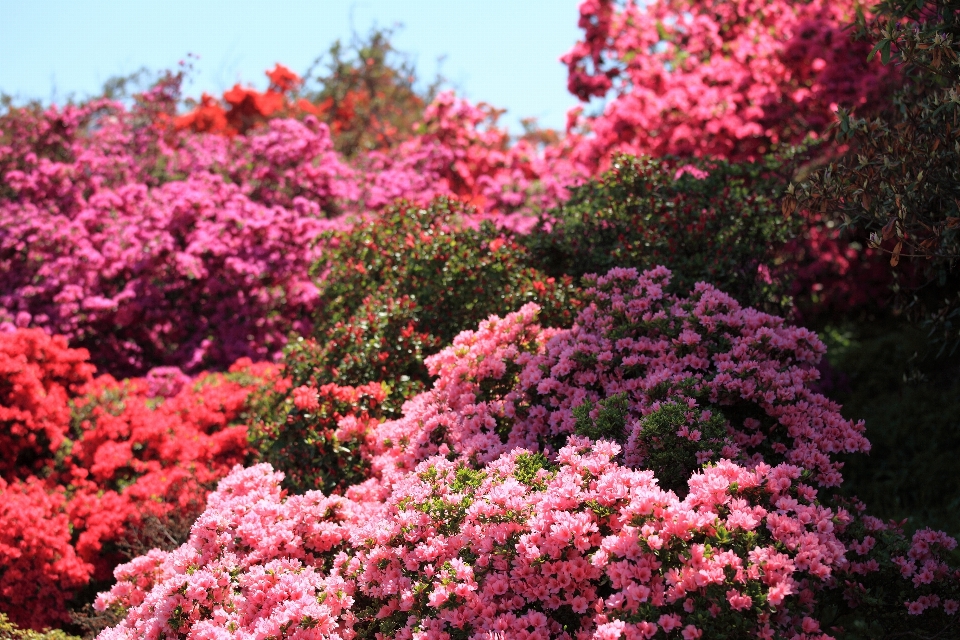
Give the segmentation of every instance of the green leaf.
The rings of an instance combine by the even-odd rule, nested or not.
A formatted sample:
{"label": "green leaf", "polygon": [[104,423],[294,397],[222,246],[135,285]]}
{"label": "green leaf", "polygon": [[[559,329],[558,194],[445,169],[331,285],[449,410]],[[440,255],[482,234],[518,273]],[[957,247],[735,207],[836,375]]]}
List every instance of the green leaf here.
{"label": "green leaf", "polygon": [[889,50],[889,39],[883,39],[879,41],[868,55],[867,58],[867,62],[872,61],[876,53],[886,44],[888,52]]}

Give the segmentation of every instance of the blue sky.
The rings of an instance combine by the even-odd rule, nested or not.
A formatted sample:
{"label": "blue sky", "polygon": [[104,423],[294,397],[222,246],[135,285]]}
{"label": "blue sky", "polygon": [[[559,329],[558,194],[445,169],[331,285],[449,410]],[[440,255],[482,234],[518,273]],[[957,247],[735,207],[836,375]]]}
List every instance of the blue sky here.
{"label": "blue sky", "polygon": [[261,88],[267,86],[264,71],[279,62],[298,72],[302,72],[338,38],[349,43],[352,34],[364,35],[373,27],[402,25],[393,38],[395,48],[412,56],[420,77],[429,80],[437,74],[439,57],[445,56],[439,70],[462,96],[509,110],[502,120],[516,134],[521,117],[536,116],[542,125],[562,129],[567,109],[578,103],[566,90],[565,68],[557,60],[579,38],[577,0],[337,0],[289,1],[232,0],[228,2],[169,0],[0,0],[0,91],[23,101],[31,99],[62,103],[71,96],[77,99],[97,93],[107,79],[146,67],[153,70],[172,69],[190,52],[199,56],[185,94],[198,97],[203,90],[217,95],[237,82]]}

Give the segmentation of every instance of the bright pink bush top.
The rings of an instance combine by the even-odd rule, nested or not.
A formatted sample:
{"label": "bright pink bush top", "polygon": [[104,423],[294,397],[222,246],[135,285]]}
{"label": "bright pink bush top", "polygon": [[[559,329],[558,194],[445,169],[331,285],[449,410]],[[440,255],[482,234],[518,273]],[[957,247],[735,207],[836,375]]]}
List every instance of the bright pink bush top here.
{"label": "bright pink bush top", "polygon": [[605,165],[612,151],[659,156],[667,154],[725,157],[732,160],[757,159],[780,144],[795,144],[809,135],[820,135],[833,120],[836,107],[869,107],[879,100],[892,72],[877,61],[865,63],[870,46],[867,42],[852,43],[845,28],[854,21],[858,1],[737,0],[733,2],[670,0],[640,3],[634,0],[586,0],[580,4],[580,23],[584,37],[562,59],[569,69],[568,88],[583,101],[599,96],[607,100],[600,115],[581,120],[592,134],[578,150],[578,157],[592,166]]}
{"label": "bright pink bush top", "polygon": [[712,414],[727,416],[723,435],[702,451],[696,466],[719,457],[794,464],[813,472],[812,482],[825,487],[839,486],[842,480],[837,454],[869,451],[862,424],[843,419],[836,404],[806,386],[820,376],[815,368],[826,348],[811,330],[784,326],[782,319],[742,306],[710,285],[698,284],[688,298],[669,294],[669,271],[662,267],[639,275],[634,269],[613,269],[607,276],[587,281],[584,297],[588,302],[572,329],[541,329],[536,323],[537,306],[529,304],[516,313],[484,322],[477,331],[461,332],[452,345],[426,361],[431,373],[439,377],[432,390],[410,401],[404,419],[384,424],[370,437],[375,471],[387,475],[406,472],[428,456],[451,452],[462,458],[486,462],[517,447],[554,452],[575,429],[574,408],[625,392],[628,410],[623,419],[624,462],[643,467],[651,445],[640,436],[652,414],[677,404],[684,406],[686,427],[681,438],[696,443]]}
{"label": "bright pink bush top", "polygon": [[132,110],[104,100],[40,112],[13,108],[0,121],[0,327],[32,327],[67,336],[74,345],[89,348],[98,366],[119,376],[142,375],[155,366],[178,366],[190,372],[225,367],[242,356],[262,360],[278,355],[290,332],[309,334],[305,319],[314,311],[317,289],[308,271],[323,253],[322,233],[349,228],[355,217],[372,215],[399,198],[425,203],[437,195],[454,195],[476,205],[479,218],[491,218],[509,226],[529,228],[532,214],[566,198],[566,188],[586,176],[583,168],[567,159],[568,147],[537,149],[526,142],[511,144],[489,108],[477,107],[446,92],[428,107],[418,133],[396,147],[362,154],[349,162],[335,151],[328,127],[309,114],[300,119],[271,118],[241,134],[229,136],[168,126],[180,87],[168,81],[140,97]]}

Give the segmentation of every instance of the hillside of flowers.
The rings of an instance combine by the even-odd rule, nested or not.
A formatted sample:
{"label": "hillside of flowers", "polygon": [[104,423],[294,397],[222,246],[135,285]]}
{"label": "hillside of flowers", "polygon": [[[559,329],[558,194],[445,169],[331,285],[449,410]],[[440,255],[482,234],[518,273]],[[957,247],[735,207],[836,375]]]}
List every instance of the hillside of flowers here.
{"label": "hillside of flowers", "polygon": [[291,638],[449,640],[535,639],[948,638],[960,634],[960,474],[960,279],[957,274],[960,35],[957,1],[583,0],[579,40],[563,57],[570,92],[582,101],[559,132],[527,122],[519,135],[499,125],[500,109],[421,82],[384,31],[329,51],[326,67],[303,74],[276,63],[263,91],[239,84],[220,95],[185,96],[186,65],[125,94],[115,82],[99,96],[64,105],[6,103],[0,115],[0,617],[0,637],[23,640]]}

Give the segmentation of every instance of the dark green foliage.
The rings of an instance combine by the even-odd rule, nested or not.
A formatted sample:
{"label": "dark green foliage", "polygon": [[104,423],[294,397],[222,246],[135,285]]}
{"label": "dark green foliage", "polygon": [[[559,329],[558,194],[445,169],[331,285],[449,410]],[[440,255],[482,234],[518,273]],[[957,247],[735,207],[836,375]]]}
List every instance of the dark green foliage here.
{"label": "dark green foliage", "polygon": [[448,343],[461,331],[475,328],[481,319],[514,311],[527,302],[537,302],[542,308],[540,319],[545,324],[570,324],[575,311],[571,302],[572,286],[569,279],[553,279],[534,268],[529,254],[510,234],[486,225],[476,230],[461,226],[462,204],[441,197],[425,209],[402,203],[376,219],[360,223],[352,231],[332,238],[326,260],[314,268],[322,276],[320,300],[313,338],[292,349],[289,366],[295,386],[313,375],[319,384],[355,385],[384,380],[392,387],[391,399],[384,408],[387,416],[397,415],[402,401],[423,389],[430,379],[422,360]]}
{"label": "dark green foliage", "polygon": [[787,283],[764,275],[777,272],[777,250],[794,235],[796,222],[783,221],[779,200],[787,181],[779,164],[731,164],[721,160],[689,160],[619,157],[614,160],[611,170],[574,191],[568,202],[542,219],[539,228],[524,240],[543,269],[555,277],[565,274],[579,277],[587,273],[605,274],[611,267],[633,267],[644,269],[664,264],[674,272],[673,285],[678,291],[689,291],[697,280],[709,282],[748,305],[777,310],[789,305],[784,294]]}
{"label": "dark green foliage", "polygon": [[[702,410],[683,401],[666,401],[656,410],[642,418],[637,442],[642,457],[641,468],[653,470],[662,488],[671,490],[680,495],[685,495],[688,489],[687,482],[693,472],[701,468],[706,462],[719,459],[721,450],[726,443],[726,420],[720,413]],[[627,393],[619,393],[596,404],[588,400],[573,410],[576,434],[594,439],[605,439],[624,443],[628,410]]]}
{"label": "dark green foliage", "polygon": [[800,205],[825,211],[836,221],[869,237],[869,245],[885,254],[896,276],[897,306],[908,309],[912,318],[926,323],[941,346],[960,347],[960,272],[956,269],[960,251],[960,102],[957,92],[960,75],[960,1],[917,2],[912,0],[884,0],[875,7],[873,20],[860,19],[857,35],[875,44],[874,52],[886,63],[897,65],[903,79],[881,115],[853,114],[841,110],[835,132],[838,139],[849,146],[849,153],[797,185],[796,193]]}
{"label": "dark green foliage", "polygon": [[379,296],[374,293],[365,297],[340,320],[319,320],[317,326],[322,328],[311,337],[296,341],[287,349],[284,361],[286,372],[296,386],[312,381],[319,385],[330,383],[353,386],[382,381],[388,385],[390,393],[382,408],[385,416],[397,416],[403,401],[423,390],[429,380],[422,359],[444,345],[438,338],[420,330],[418,319],[418,305],[412,296],[402,295],[397,297]]}
{"label": "dark green foliage", "polygon": [[845,417],[865,420],[872,449],[869,456],[850,456],[845,465],[843,491],[864,500],[872,514],[887,519],[909,519],[907,529],[929,526],[960,536],[960,474],[956,468],[960,456],[960,358],[934,358],[935,351],[926,342],[924,334],[902,321],[887,320],[869,325],[849,325],[842,328],[830,328],[822,333],[828,344],[828,359],[841,374],[830,394],[841,402]]}
{"label": "dark green foliage", "polygon": [[661,487],[673,491],[682,497],[688,490],[687,483],[693,472],[701,468],[706,462],[719,459],[721,450],[725,443],[726,433],[726,422],[723,415],[688,406],[685,402],[672,401],[661,404],[659,408],[642,419],[638,439],[643,455],[643,467],[654,471]]}
{"label": "dark green foliage", "polygon": [[484,223],[478,230],[462,226],[463,205],[452,199],[438,198],[426,209],[407,204],[398,205],[372,220],[361,223],[349,233],[340,236],[323,264],[317,265],[316,272],[323,275],[318,335],[328,327],[353,317],[367,296],[373,296],[371,308],[406,296],[416,304],[412,311],[416,330],[432,336],[442,345],[448,344],[460,331],[471,328],[490,315],[502,315],[517,309],[524,303],[534,301],[541,305],[541,321],[547,325],[569,323],[575,315],[569,304],[572,287],[568,279],[553,278],[539,270],[537,257],[524,248],[512,234]]}
{"label": "dark green foliage", "polygon": [[625,422],[628,415],[628,402],[626,393],[620,393],[599,402],[599,408],[596,412],[596,417],[592,418],[596,405],[588,399],[581,405],[573,409],[573,414],[576,420],[575,427],[575,433],[595,440],[603,439],[619,441],[623,440],[625,432]]}

